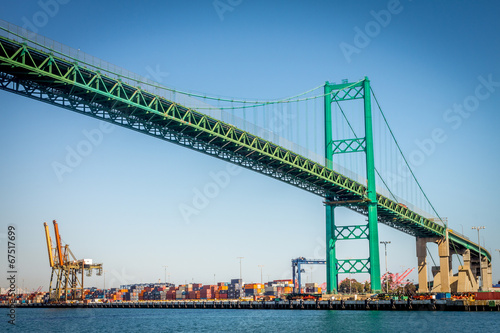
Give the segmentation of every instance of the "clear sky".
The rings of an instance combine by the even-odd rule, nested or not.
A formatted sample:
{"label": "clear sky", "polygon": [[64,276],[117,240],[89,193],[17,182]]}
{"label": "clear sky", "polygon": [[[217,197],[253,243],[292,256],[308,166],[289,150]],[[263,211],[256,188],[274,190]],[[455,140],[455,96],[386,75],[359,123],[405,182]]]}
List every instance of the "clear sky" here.
{"label": "clear sky", "polygon": [[[405,154],[421,150],[425,159],[413,170],[441,216],[448,217],[450,227],[476,240],[472,225],[486,226],[480,235],[493,256],[494,281],[500,280],[500,228],[496,214],[498,190],[500,77],[499,5],[493,1],[358,1],[354,2],[214,0],[198,1],[90,1],[46,0],[3,3],[0,19],[29,28],[42,35],[178,89],[239,98],[276,99],[300,93],[327,81],[356,80],[368,75]],[[291,277],[290,259],[300,256],[324,258],[325,221],[322,198],[251,171],[238,170],[189,224],[183,218],[178,207],[191,204],[197,193],[213,182],[213,174],[227,172],[228,164],[211,157],[122,128],[103,131],[99,121],[0,90],[0,156],[0,234],[13,222],[18,228],[19,283],[30,289],[48,286],[50,275],[42,222],[58,219],[62,237],[78,258],[90,258],[103,263],[106,271],[106,286],[163,280],[166,266],[172,283],[196,282],[209,283],[239,277],[239,256],[245,282],[260,282],[260,264],[265,280]],[[380,240],[389,240],[389,270],[398,272],[417,265],[414,238],[382,225],[379,229]],[[53,169],[53,162],[64,162],[69,150],[88,140],[84,133],[97,130],[103,133],[102,140],[60,181]],[[339,258],[368,256],[365,243],[339,244]],[[337,218],[343,224],[358,223],[365,218],[340,209]],[[431,139],[434,129],[441,129],[445,137],[426,151],[418,143]],[[317,266],[310,274],[315,282],[325,282],[325,269]],[[103,278],[91,278],[86,285],[103,286]],[[436,261],[437,246],[429,246]],[[0,239],[5,252],[5,235]],[[362,282],[367,276],[353,276]],[[384,268],[383,247],[380,259]],[[5,258],[0,265],[6,271]]]}

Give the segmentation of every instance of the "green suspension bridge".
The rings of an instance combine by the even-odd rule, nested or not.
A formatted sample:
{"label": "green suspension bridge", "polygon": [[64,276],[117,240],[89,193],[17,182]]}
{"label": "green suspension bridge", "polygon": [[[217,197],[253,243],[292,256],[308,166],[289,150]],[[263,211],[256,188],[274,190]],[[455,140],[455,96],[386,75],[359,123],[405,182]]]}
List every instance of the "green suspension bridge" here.
{"label": "green suspension bridge", "polygon": [[[370,273],[372,290],[379,291],[381,287],[378,230],[378,222],[419,238],[446,240],[446,245],[453,254],[460,254],[468,250],[473,261],[482,257],[491,266],[491,256],[486,250],[464,236],[448,228],[430,202],[417,181],[391,130],[367,78],[355,82],[327,83],[304,93],[277,101],[241,100],[181,92],[171,89],[76,50],[6,22],[0,20],[0,89],[99,119],[177,144],[247,168],[303,189],[324,198],[326,210],[326,240],[327,286],[328,292],[336,292],[338,273]],[[368,238],[370,258],[352,259],[340,259],[336,257],[337,241]],[[345,207],[369,217],[366,225],[337,226],[334,215],[336,207]],[[386,153],[375,156],[374,151]],[[373,100],[378,107],[372,108]]]}

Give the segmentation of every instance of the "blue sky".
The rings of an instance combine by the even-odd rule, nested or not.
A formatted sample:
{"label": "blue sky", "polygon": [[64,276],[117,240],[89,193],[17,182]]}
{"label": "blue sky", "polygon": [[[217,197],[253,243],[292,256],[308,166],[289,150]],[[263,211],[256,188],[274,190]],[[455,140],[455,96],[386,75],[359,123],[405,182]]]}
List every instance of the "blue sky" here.
{"label": "blue sky", "polygon": [[[438,3],[418,1],[364,1],[336,3],[328,1],[222,1],[227,11],[218,11],[213,1],[47,1],[4,4],[0,19],[33,28],[40,34],[142,75],[156,74],[164,85],[182,90],[249,99],[278,99],[304,91],[328,81],[355,80],[368,76],[396,136],[407,155],[419,149],[417,143],[429,139],[437,127],[446,136],[414,171],[440,215],[448,217],[450,227],[477,239],[470,226],[485,225],[482,236],[494,259],[494,281],[500,280],[499,225],[495,210],[500,182],[497,175],[500,84],[498,4],[491,2],[442,1]],[[324,211],[321,198],[248,170],[237,171],[189,224],[181,217],[179,206],[191,203],[197,191],[214,182],[212,175],[228,171],[225,162],[118,127],[103,132],[99,121],[12,94],[0,91],[1,132],[0,214],[3,231],[11,223],[18,225],[19,275],[26,288],[48,287],[50,274],[42,225],[44,221],[59,220],[62,238],[79,258],[91,258],[105,264],[107,285],[164,280],[164,264],[173,283],[200,282],[226,281],[239,275],[238,255],[243,257],[243,275],[245,282],[260,282],[260,264],[265,280],[290,277],[290,259],[298,256],[324,257]],[[379,229],[380,240],[389,240],[389,270],[396,271],[416,266],[414,238],[381,225]],[[103,138],[61,182],[52,167],[54,161],[61,161],[86,138],[85,133],[100,130]],[[464,116],[446,111],[470,102],[482,80],[491,81],[489,95]],[[367,257],[365,243],[340,244],[339,257]],[[340,209],[336,218],[346,224],[363,222],[364,218]],[[316,267],[311,274],[314,282],[324,282],[324,268]],[[103,278],[91,278],[87,285],[103,286]],[[436,260],[438,247],[430,246]],[[357,51],[345,54],[346,45]],[[389,18],[380,11],[391,13]]]}

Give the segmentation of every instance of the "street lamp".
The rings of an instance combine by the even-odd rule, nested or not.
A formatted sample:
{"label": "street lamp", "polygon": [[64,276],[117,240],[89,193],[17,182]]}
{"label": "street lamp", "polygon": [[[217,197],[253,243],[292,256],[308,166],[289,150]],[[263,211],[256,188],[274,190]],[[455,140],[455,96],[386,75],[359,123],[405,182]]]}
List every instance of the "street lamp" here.
{"label": "street lamp", "polygon": [[473,225],[472,230],[477,230],[478,234],[478,238],[479,256],[479,266],[480,270],[481,282],[480,290],[482,290],[484,286],[483,285],[484,280],[483,279],[481,268],[482,268],[481,257],[481,250],[480,241],[480,237],[479,233],[481,229],[485,229],[485,227],[483,226],[474,226]]}
{"label": "street lamp", "polygon": [[244,259],[244,257],[237,257],[238,260],[239,258],[240,268],[240,279],[243,283],[242,278],[242,266],[241,262],[242,264],[242,259]]}
{"label": "street lamp", "polygon": [[389,292],[388,285],[388,273],[387,256],[387,244],[389,244],[392,242],[388,241],[380,241],[381,244],[384,244],[385,248],[385,257],[386,275],[386,290],[387,294]]}
{"label": "street lamp", "polygon": [[263,277],[262,272],[264,265],[258,265],[259,269],[260,267],[261,273],[261,284],[263,284]]}

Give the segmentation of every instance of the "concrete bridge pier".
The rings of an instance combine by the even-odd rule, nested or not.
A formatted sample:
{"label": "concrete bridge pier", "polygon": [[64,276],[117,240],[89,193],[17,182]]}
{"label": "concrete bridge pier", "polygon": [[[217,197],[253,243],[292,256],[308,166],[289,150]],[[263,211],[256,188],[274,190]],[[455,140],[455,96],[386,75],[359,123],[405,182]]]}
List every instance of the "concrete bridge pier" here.
{"label": "concrete bridge pier", "polygon": [[474,265],[471,263],[471,259],[470,250],[467,249],[461,253],[463,260],[463,265],[459,267],[458,278],[456,290],[453,289],[454,292],[474,292],[478,290],[477,277],[475,273],[475,269],[472,269]]}
{"label": "concrete bridge pier", "polygon": [[433,267],[432,271],[434,278],[434,282],[432,290],[434,292],[451,292],[450,282],[451,268],[451,259],[449,247],[449,242],[447,238],[422,238],[416,237],[417,249],[418,267],[419,287],[418,292],[429,292],[427,280],[427,266],[426,257],[427,251],[426,244],[429,242],[433,242],[438,244],[438,248],[440,260],[440,266]]}
{"label": "concrete bridge pier", "polygon": [[428,278],[427,280],[428,272],[426,256],[427,252],[426,248],[427,238],[420,238],[416,237],[416,248],[418,263],[418,276],[419,286],[418,293],[424,293],[428,292]]}
{"label": "concrete bridge pier", "polygon": [[487,258],[483,257],[482,260],[481,267],[482,287],[482,291],[487,291],[491,289],[492,287],[492,267],[490,262],[488,262]]}

